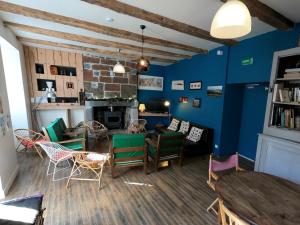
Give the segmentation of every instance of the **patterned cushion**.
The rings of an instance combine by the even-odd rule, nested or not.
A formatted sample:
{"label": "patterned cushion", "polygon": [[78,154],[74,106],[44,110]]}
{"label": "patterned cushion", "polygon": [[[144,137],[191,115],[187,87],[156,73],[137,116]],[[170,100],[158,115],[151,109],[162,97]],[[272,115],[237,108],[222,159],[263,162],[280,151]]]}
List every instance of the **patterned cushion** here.
{"label": "patterned cushion", "polygon": [[188,136],[187,135],[187,139],[194,142],[198,142],[201,138],[203,131],[204,130],[196,127],[192,127]]}
{"label": "patterned cushion", "polygon": [[188,132],[190,124],[189,122],[183,121],[182,121],[180,125],[180,128],[178,132],[180,132],[184,134]]}
{"label": "patterned cushion", "polygon": [[172,131],[177,131],[178,127],[178,126],[180,122],[179,120],[173,118],[170,125],[169,125],[168,129]]}

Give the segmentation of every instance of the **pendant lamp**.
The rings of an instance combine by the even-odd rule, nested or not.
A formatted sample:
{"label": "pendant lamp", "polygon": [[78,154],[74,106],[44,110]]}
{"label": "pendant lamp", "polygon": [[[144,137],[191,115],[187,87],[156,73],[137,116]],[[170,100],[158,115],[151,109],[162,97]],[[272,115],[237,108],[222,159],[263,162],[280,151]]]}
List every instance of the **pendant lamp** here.
{"label": "pendant lamp", "polygon": [[246,5],[242,2],[238,0],[228,0],[217,12],[213,19],[210,32],[211,36],[222,39],[229,39],[241,37],[247,35],[251,30],[251,25],[252,25],[250,13]]}
{"label": "pendant lamp", "polygon": [[137,65],[137,70],[138,72],[143,71],[148,71],[150,67],[150,63],[148,59],[144,58],[143,53],[143,49],[144,39],[143,32],[146,27],[145,25],[140,25],[140,27],[142,30],[142,55],[140,59],[138,60]]}
{"label": "pendant lamp", "polygon": [[[125,73],[125,69],[123,65],[118,61],[117,60],[117,64],[113,67],[113,72],[115,73],[119,73],[124,74]],[[120,49],[118,49],[118,53],[120,53]]]}

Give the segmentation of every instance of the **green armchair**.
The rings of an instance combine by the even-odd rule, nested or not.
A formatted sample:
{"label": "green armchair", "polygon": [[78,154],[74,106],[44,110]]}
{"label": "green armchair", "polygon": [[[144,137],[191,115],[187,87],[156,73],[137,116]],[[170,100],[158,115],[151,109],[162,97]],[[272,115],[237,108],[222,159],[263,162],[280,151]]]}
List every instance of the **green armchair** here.
{"label": "green armchair", "polygon": [[[42,128],[45,135],[51,142],[55,142],[60,144],[72,150],[76,151],[81,150],[85,151],[85,133],[87,132],[82,132],[76,136],[72,137],[68,136],[66,131],[68,130],[63,119],[62,118],[58,118],[53,122],[45,128]],[[82,129],[86,129],[84,128],[79,128]]]}
{"label": "green armchair", "polygon": [[154,158],[155,167],[155,171],[158,171],[159,163],[162,161],[166,161],[172,159],[178,158],[179,160],[179,165],[182,166],[183,158],[183,148],[185,140],[185,136],[182,133],[178,132],[166,132],[164,133],[159,135],[158,138],[152,139],[147,138],[146,141],[147,142],[149,146],[148,150],[148,154],[153,160]]}
{"label": "green armchair", "polygon": [[147,163],[148,159],[147,152],[147,148],[145,142],[145,138],[144,134],[116,134],[112,136],[112,140],[110,150],[110,156],[111,169],[112,177],[115,178],[115,167],[125,167],[144,166],[144,171],[147,175]]}

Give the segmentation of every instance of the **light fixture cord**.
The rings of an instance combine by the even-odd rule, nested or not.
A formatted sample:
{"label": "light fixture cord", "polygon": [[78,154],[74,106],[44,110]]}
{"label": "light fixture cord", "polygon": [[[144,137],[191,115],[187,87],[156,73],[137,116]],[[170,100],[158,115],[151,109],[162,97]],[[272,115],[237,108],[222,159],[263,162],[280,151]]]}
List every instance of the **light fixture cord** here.
{"label": "light fixture cord", "polygon": [[142,29],[142,58],[143,56],[143,49],[144,41],[144,37],[143,32],[144,34],[144,29]]}

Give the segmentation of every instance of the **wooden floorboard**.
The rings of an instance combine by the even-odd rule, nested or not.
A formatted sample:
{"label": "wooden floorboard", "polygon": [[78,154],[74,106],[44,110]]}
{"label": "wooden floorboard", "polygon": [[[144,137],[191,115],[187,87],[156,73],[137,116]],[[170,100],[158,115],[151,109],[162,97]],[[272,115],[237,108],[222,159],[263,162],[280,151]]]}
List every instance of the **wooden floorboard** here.
{"label": "wooden floorboard", "polygon": [[[82,181],[71,181],[71,189],[65,190],[66,180],[52,182],[51,176],[46,176],[46,172],[48,163],[48,159],[41,160],[35,153],[26,152],[24,153],[18,153],[18,159],[20,166],[20,171],[16,180],[11,189],[7,199],[39,193],[45,193],[44,204],[45,210],[45,224],[50,225],[94,225],[98,224],[105,225],[138,225],[142,224],[157,225],[184,225],[201,224],[206,225],[217,224],[217,218],[212,214],[206,212],[206,208],[216,197],[215,193],[207,186],[208,157],[199,157],[186,159],[183,167],[178,167],[176,161],[172,163],[170,167],[162,170],[157,173],[153,172],[148,175],[144,175],[142,167],[138,168],[120,170],[120,176],[114,179],[111,178],[109,168],[105,168],[103,178],[103,188],[99,191],[97,187],[97,183]],[[107,144],[98,144],[89,146],[97,151],[102,152],[108,151]]]}

